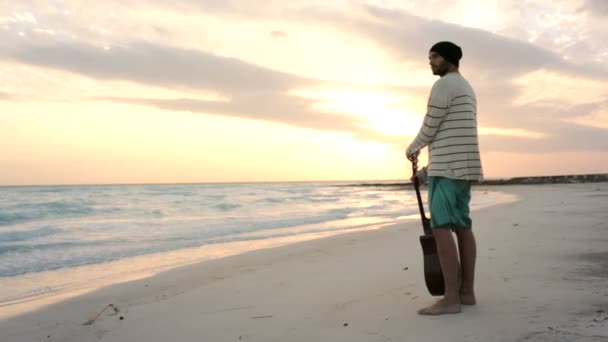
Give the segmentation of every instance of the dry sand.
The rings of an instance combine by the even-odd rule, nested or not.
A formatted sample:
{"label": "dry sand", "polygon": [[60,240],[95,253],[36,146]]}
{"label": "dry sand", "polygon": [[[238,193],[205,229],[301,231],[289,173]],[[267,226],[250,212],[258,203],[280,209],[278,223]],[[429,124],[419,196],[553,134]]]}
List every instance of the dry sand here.
{"label": "dry sand", "polygon": [[31,312],[0,321],[0,342],[62,341],[143,341],[147,342],[210,341],[580,341],[608,341],[608,183],[490,187],[485,188],[517,194],[519,201],[478,210],[473,213],[474,227],[478,242],[477,285],[478,306],[464,308],[461,314],[432,317],[416,315],[416,310],[433,302],[424,286],[421,251],[417,241],[421,228],[418,222],[396,225],[377,230],[346,234],[209,261],[164,272],[150,278],[114,285]]}

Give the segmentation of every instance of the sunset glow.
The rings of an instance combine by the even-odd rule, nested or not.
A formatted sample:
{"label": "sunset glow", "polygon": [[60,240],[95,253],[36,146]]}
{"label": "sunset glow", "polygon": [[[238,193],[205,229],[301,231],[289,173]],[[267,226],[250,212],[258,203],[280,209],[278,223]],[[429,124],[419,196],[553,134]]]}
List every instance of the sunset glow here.
{"label": "sunset glow", "polygon": [[[557,5],[553,1],[517,2],[445,1],[437,12],[435,2],[421,1],[268,1],[196,1],[124,3],[112,0],[91,4],[80,1],[47,2],[30,0],[3,2],[0,13],[0,185],[33,184],[217,182],[324,180],[399,180],[409,178],[409,164],[403,153],[421,126],[429,92],[436,79],[428,67],[428,48],[439,40],[452,40],[464,48],[461,71],[477,92],[479,133],[485,174],[490,178],[522,174],[508,158],[523,154],[536,174],[587,173],[608,172],[608,151],[608,46],[603,38],[608,34],[600,2],[579,0]],[[575,153],[577,163],[561,163],[562,157]]]}

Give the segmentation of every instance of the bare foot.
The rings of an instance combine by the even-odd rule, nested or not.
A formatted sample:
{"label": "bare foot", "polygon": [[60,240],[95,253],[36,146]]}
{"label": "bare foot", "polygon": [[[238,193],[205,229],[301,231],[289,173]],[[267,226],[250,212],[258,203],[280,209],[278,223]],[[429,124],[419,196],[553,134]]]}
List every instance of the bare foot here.
{"label": "bare foot", "polygon": [[462,305],[476,305],[476,299],[474,293],[460,293],[460,301]]}
{"label": "bare foot", "polygon": [[461,312],[461,307],[460,303],[451,304],[447,304],[443,298],[434,304],[430,306],[418,310],[418,314],[423,315],[436,315],[449,314],[453,314]]}

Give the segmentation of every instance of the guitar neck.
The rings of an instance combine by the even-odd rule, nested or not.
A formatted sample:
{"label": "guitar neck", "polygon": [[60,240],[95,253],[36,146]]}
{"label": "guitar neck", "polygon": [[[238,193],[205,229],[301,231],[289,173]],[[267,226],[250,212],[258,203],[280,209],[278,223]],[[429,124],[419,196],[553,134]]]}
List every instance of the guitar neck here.
{"label": "guitar neck", "polygon": [[419,209],[421,217],[422,221],[423,220],[427,219],[425,215],[424,207],[423,204],[420,192],[419,186],[419,182],[417,178],[415,178],[414,183],[416,194],[418,202]]}
{"label": "guitar neck", "polygon": [[415,177],[416,175],[417,167],[417,163],[413,163],[413,165],[414,185],[418,203],[421,219],[421,220],[423,224],[423,230],[425,234],[431,234],[430,224],[430,220],[426,217],[422,200],[419,187],[419,181],[417,177]]}

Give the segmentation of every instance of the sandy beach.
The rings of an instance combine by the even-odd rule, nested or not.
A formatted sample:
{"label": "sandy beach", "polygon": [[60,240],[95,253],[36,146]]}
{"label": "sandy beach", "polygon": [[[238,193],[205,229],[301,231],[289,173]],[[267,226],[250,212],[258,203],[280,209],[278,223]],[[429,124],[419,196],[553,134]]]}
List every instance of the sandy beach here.
{"label": "sandy beach", "polygon": [[433,302],[424,285],[421,252],[418,241],[421,229],[417,221],[368,231],[345,234],[279,247],[254,251],[170,270],[149,278],[113,285],[30,312],[0,321],[0,342],[62,341],[164,341],[486,341],[608,341],[608,183],[508,186],[499,187],[481,186],[476,188],[516,194],[518,201],[473,211],[474,228],[478,244],[477,277],[476,286],[478,305],[464,308],[461,314],[432,317],[417,315],[416,310]]}

